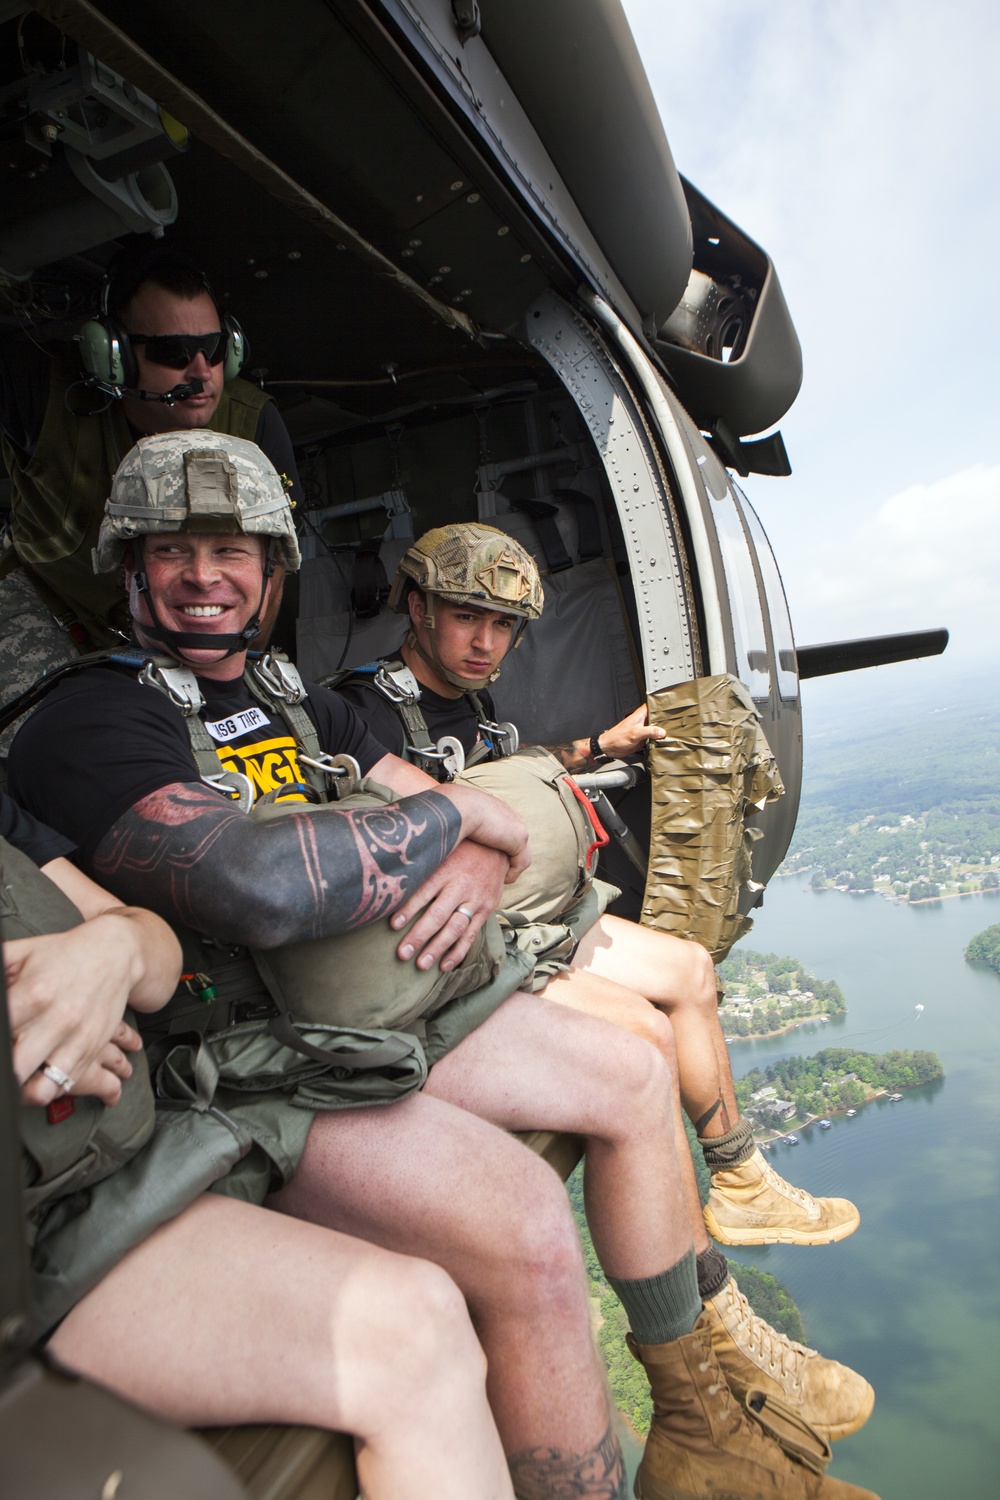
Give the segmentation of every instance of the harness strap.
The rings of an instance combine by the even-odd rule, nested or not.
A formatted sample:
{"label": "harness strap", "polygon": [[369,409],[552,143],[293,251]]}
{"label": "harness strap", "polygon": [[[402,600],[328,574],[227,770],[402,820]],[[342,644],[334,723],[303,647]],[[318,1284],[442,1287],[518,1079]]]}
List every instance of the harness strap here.
{"label": "harness strap", "polygon": [[330,685],[337,686],[348,682],[375,693],[392,708],[404,730],[404,757],[437,778],[440,774],[441,762],[436,752],[438,747],[430,734],[419,704],[419,685],[409,668],[399,658],[372,663],[349,671],[330,680]]}
{"label": "harness strap", "polygon": [[302,761],[308,783],[324,802],[330,800],[329,780],[318,766],[309,762],[322,761],[324,754],[315,725],[302,704],[306,689],[297,670],[281,653],[269,653],[258,662],[248,663],[243,679],[251,692],[265,707],[281,715],[298,748],[307,759]]}
{"label": "harness strap", "polygon": [[145,661],[172,662],[173,658],[155,657],[148,653],[131,651],[126,648],[105,648],[51,668],[20,694],[0,709],[0,732],[44,699],[59,681],[79,671],[109,663],[128,667],[141,668]]}
{"label": "harness strap", "polygon": [[578,534],[578,552],[581,563],[600,557],[604,554],[597,508],[593,498],[582,491],[570,488],[557,488],[552,491],[553,497],[573,504],[576,511]]}
{"label": "harness strap", "polygon": [[394,1066],[415,1054],[417,1041],[408,1042],[399,1034],[387,1037],[372,1048],[359,1052],[344,1052],[322,1049],[305,1040],[298,1032],[287,1015],[281,1014],[270,1018],[267,1029],[279,1042],[304,1056],[327,1065],[333,1064],[351,1072],[380,1069]]}
{"label": "harness strap", "polygon": [[511,509],[526,513],[532,518],[545,557],[546,567],[551,575],[573,567],[572,559],[566,548],[556,522],[558,507],[552,501],[532,500],[510,500]]}

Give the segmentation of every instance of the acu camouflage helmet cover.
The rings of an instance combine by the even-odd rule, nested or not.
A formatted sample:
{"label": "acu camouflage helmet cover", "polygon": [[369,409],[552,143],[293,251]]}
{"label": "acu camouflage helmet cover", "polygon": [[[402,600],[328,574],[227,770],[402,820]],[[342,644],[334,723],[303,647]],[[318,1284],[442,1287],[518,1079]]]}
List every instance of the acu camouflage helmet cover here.
{"label": "acu camouflage helmet cover", "polygon": [[535,561],[517,540],[496,528],[477,522],[447,524],[425,532],[402,558],[389,597],[389,607],[400,614],[407,611],[408,580],[427,593],[444,597],[456,604],[470,604],[515,615],[526,620],[539,619],[543,606],[543,593]]}
{"label": "acu camouflage helmet cover", "polygon": [[110,572],[121,565],[126,544],[138,536],[184,532],[258,535],[277,539],[279,556],[288,571],[297,571],[301,561],[290,504],[281,479],[268,459],[253,442],[203,429],[154,434],[140,439],[123,460],[115,474],[93,558],[95,572]]}

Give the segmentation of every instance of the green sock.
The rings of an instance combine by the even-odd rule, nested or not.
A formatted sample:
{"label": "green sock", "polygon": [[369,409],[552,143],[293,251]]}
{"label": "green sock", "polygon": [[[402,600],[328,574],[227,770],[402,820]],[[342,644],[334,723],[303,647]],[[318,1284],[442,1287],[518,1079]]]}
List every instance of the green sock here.
{"label": "green sock", "polygon": [[632,1332],[640,1344],[668,1343],[690,1332],[703,1310],[698,1288],[695,1253],[692,1248],[672,1267],[652,1277],[637,1279],[619,1279],[608,1277],[608,1283],[620,1300],[626,1312]]}

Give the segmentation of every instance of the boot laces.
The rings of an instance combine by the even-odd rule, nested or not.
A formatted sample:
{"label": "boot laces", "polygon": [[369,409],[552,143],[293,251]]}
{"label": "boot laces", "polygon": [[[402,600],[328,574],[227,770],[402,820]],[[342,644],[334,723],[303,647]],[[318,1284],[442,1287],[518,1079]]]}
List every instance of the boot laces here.
{"label": "boot laces", "polygon": [[770,1372],[778,1378],[791,1379],[797,1388],[801,1384],[800,1360],[804,1357],[811,1357],[815,1352],[774,1329],[754,1312],[746,1298],[731,1279],[727,1288],[736,1326],[732,1331],[734,1340],[751,1358],[765,1362]]}
{"label": "boot laces", "polygon": [[808,1192],[789,1183],[778,1175],[771,1165],[762,1158],[760,1163],[762,1176],[767,1185],[775,1191],[804,1207],[811,1208],[817,1208],[816,1200]]}

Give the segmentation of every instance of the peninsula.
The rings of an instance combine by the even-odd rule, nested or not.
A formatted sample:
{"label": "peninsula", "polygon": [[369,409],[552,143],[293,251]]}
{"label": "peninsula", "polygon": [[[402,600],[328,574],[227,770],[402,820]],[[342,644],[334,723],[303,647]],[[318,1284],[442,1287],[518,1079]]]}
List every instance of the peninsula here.
{"label": "peninsula", "polygon": [[897,1093],[943,1077],[943,1066],[934,1052],[897,1050],[876,1054],[834,1047],[825,1049],[810,1057],[796,1056],[780,1059],[762,1069],[754,1068],[734,1084],[741,1113],[753,1122],[758,1139],[765,1140],[795,1125],[801,1126],[834,1113],[857,1109],[876,1096]]}
{"label": "peninsula", "polygon": [[718,967],[718,974],[725,987],[725,998],[720,1007],[720,1022],[727,1041],[775,1036],[790,1030],[807,1018],[826,1022],[832,1016],[847,1011],[844,997],[837,983],[819,979],[808,973],[799,959],[737,948]]}

